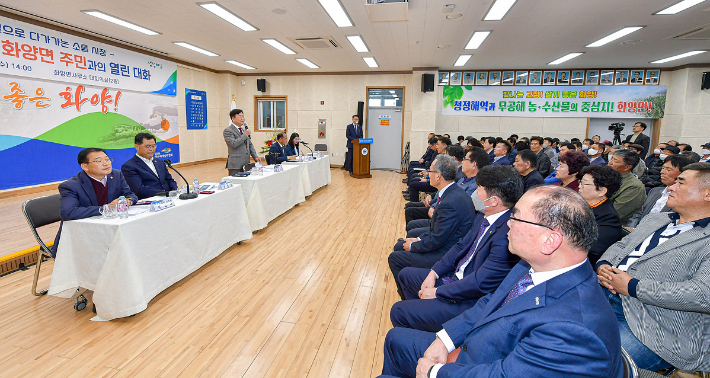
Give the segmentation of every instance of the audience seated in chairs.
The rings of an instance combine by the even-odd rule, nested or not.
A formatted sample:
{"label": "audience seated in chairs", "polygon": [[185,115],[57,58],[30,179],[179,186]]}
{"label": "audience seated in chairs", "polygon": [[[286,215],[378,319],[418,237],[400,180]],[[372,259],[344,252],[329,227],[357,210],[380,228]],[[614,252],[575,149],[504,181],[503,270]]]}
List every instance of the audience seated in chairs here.
{"label": "audience seated in chairs", "polygon": [[568,151],[559,157],[559,164],[556,169],[556,176],[561,182],[555,185],[561,185],[574,191],[578,191],[578,173],[585,167],[590,165],[590,162],[588,158],[583,152],[577,151]]}
{"label": "audience seated in chairs", "polygon": [[630,172],[638,163],[640,156],[636,153],[632,151],[619,149],[610,154],[609,165],[622,175],[622,184],[618,191],[613,195],[611,199],[618,214],[621,219],[622,224],[626,224],[633,214],[641,210],[643,204],[647,197],[645,188],[639,179]]}
{"label": "audience seated in chairs", "polygon": [[490,164],[493,165],[511,165],[511,161],[508,159],[508,155],[510,154],[512,147],[509,142],[503,140],[497,142],[495,147],[493,151],[494,157]]}
{"label": "audience seated in chairs", "polygon": [[533,136],[530,141],[530,149],[537,154],[537,161],[538,159],[537,169],[544,178],[551,173],[554,167],[552,167],[550,159],[543,149],[543,138],[538,136]]}
{"label": "audience seated in chairs", "polygon": [[[596,239],[597,231],[592,210],[579,194],[565,188],[553,186],[539,186],[529,190],[515,205],[509,220],[509,250],[523,259],[510,272],[495,292],[480,298],[473,307],[443,324],[442,329],[436,333],[397,327],[388,332],[384,347],[383,375],[403,377],[580,377],[623,378],[622,352],[614,314],[605,299],[597,278],[587,260],[587,252]],[[447,363],[448,355],[457,348],[461,350],[453,363]]]}
{"label": "audience seated in chairs", "polygon": [[420,169],[424,170],[428,168],[435,157],[437,153],[437,147],[438,139],[434,133],[430,133],[428,139],[428,146],[427,150],[418,161],[411,161],[409,165],[407,173],[407,177],[403,179],[403,183],[408,183],[416,169]]}
{"label": "audience seated in chairs", "polygon": [[390,313],[393,326],[411,328],[433,332],[441,330],[442,324],[474,306],[478,299],[494,291],[519,260],[517,256],[510,254],[508,250],[508,221],[511,209],[523,193],[522,178],[509,166],[486,166],[476,176],[479,184],[478,195],[487,206],[484,213],[477,216],[470,231],[439,260],[430,269],[406,267],[399,274],[398,279],[406,300],[395,303]]}
{"label": "audience seated in chairs", "polygon": [[[458,163],[448,155],[440,154],[435,159],[429,171],[430,182],[440,193],[440,198],[433,214],[429,231],[422,234],[417,238],[410,238],[397,242],[388,259],[389,265],[395,279],[403,268],[410,266],[414,267],[429,268],[437,261],[471,229],[475,215],[475,210],[471,200],[464,190],[454,183]],[[399,295],[404,297],[398,282],[397,284]]]}
{"label": "audience seated in chairs", "polygon": [[710,163],[695,163],[686,166],[673,185],[669,186],[670,194],[666,205],[674,211],[667,213],[650,214],[644,217],[632,232],[607,250],[600,259],[597,270],[599,282],[606,288],[608,299],[617,316],[622,345],[640,368],[648,370],[659,370],[673,366],[689,372],[710,370],[710,205]]}
{"label": "audience seated in chairs", "polygon": [[671,156],[676,154],[680,154],[680,150],[678,147],[667,145],[661,152],[658,159],[654,160],[653,164],[647,167],[646,172],[638,179],[644,184],[646,188],[653,188],[663,186],[660,176],[661,171],[667,156]]}
{"label": "audience seated in chairs", "polygon": [[[427,192],[432,193],[437,190],[427,181],[428,177],[420,177],[416,174],[409,182],[408,189],[403,192],[404,198],[411,201],[419,201],[419,196],[420,192]],[[438,138],[436,156],[447,153],[446,152],[447,147],[451,146],[451,140],[445,137]],[[427,166],[428,169],[431,166]]]}
{"label": "audience seated in chairs", "polygon": [[513,166],[522,178],[524,193],[530,188],[535,186],[544,184],[544,179],[537,170],[537,155],[529,149],[518,151]]}

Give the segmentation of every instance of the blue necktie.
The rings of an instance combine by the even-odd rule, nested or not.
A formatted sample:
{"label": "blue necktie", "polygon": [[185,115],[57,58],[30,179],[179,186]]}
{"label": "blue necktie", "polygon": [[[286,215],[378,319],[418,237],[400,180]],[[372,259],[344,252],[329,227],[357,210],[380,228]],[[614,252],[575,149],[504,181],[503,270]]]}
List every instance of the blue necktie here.
{"label": "blue necktie", "polygon": [[504,306],[519,296],[526,292],[527,288],[533,284],[533,282],[530,274],[528,273],[520,279],[516,285],[511,290],[503,302],[500,307]]}
{"label": "blue necktie", "polygon": [[[470,259],[475,252],[479,239],[481,238],[486,228],[490,225],[487,219],[484,218],[480,228],[477,236],[472,245],[470,249],[463,259],[459,260],[456,269],[454,273],[458,272],[463,265],[465,263],[470,260]],[[442,277],[442,283],[447,284],[454,281],[454,276],[450,276],[448,277]]]}

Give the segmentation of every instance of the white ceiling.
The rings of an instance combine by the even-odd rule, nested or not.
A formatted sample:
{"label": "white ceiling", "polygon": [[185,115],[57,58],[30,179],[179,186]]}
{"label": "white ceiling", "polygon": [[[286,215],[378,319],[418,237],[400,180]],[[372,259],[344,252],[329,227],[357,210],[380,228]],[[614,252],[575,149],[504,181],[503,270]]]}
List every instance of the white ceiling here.
{"label": "white ceiling", "polygon": [[[208,12],[189,0],[1,0],[2,5],[165,52],[174,58],[214,69],[241,73],[387,71],[405,71],[417,67],[438,67],[443,70],[451,69],[459,54],[474,53],[463,69],[619,68],[668,67],[697,63],[710,63],[710,52],[660,65],[650,65],[651,61],[694,50],[710,50],[710,40],[675,40],[670,37],[710,23],[710,0],[675,15],[656,16],[652,14],[678,1],[670,0],[519,0],[501,21],[482,21],[492,0],[412,0],[409,4],[409,22],[371,23],[364,6],[365,0],[341,0],[353,23],[354,27],[338,28],[316,0],[218,0],[219,3],[260,30],[247,33]],[[85,9],[96,9],[161,33],[157,36],[148,36],[81,13]],[[288,39],[331,36],[342,48],[327,50],[303,50]],[[589,44],[624,27],[639,25],[647,27],[602,47],[584,48]],[[493,30],[478,50],[462,50],[474,30]],[[275,38],[296,51],[297,55],[285,55],[262,42],[261,38]],[[360,34],[370,49],[370,53],[357,53],[344,36]],[[220,57],[208,57],[175,45],[172,41],[184,41],[216,53]],[[570,52],[586,52],[582,56],[557,66],[546,64]],[[447,20],[441,10],[444,4],[455,4],[454,13],[464,14],[460,20]],[[322,68],[313,71],[294,59],[307,58]],[[223,60],[235,60],[257,68],[250,71],[228,64]],[[380,68],[369,69],[362,56],[375,56]],[[288,12],[280,16],[271,11],[278,7]],[[642,40],[636,44],[619,44],[629,40]],[[438,45],[452,45],[447,49],[439,49]]]}

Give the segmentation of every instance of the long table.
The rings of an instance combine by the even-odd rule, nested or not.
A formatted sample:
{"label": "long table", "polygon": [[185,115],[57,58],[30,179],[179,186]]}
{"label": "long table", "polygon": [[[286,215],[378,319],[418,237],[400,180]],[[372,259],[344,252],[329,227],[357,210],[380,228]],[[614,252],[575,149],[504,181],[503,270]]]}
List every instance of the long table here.
{"label": "long table", "polygon": [[330,162],[328,154],[323,157],[310,161],[302,162],[285,162],[281,165],[301,165],[305,167],[302,172],[302,177],[304,192],[305,196],[309,196],[316,190],[327,185],[331,182]]}
{"label": "long table", "polygon": [[[156,212],[147,212],[131,216],[127,219],[104,219],[97,217],[64,222],[48,294],[66,298],[70,298],[79,287],[94,291],[93,301],[97,308],[98,320],[125,317],[145,310],[149,301],[164,290],[196,270],[236,243],[252,237],[241,186],[236,186],[190,200],[176,200],[175,207]],[[136,210],[142,206],[131,206]]]}
{"label": "long table", "polygon": [[304,165],[283,165],[283,172],[264,172],[263,176],[252,175],[244,177],[226,176],[222,180],[231,180],[234,184],[241,185],[247,212],[252,231],[256,231],[265,228],[269,222],[298,204],[305,201],[305,196],[303,188],[303,176]]}

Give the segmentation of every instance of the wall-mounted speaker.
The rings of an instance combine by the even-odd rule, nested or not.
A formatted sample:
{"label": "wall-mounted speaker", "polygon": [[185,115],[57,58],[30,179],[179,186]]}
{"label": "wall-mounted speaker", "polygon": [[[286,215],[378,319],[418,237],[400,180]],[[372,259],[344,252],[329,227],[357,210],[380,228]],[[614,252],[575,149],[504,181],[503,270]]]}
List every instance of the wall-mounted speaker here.
{"label": "wall-mounted speaker", "polygon": [[261,92],[266,92],[266,80],[264,79],[257,79],[257,90]]}
{"label": "wall-mounted speaker", "polygon": [[703,72],[703,74],[701,84],[701,90],[710,89],[710,72]]}
{"label": "wall-mounted speaker", "polygon": [[428,92],[433,92],[434,90],[434,84],[435,76],[434,74],[430,74],[424,73],[426,74],[422,74],[421,91],[425,93]]}

